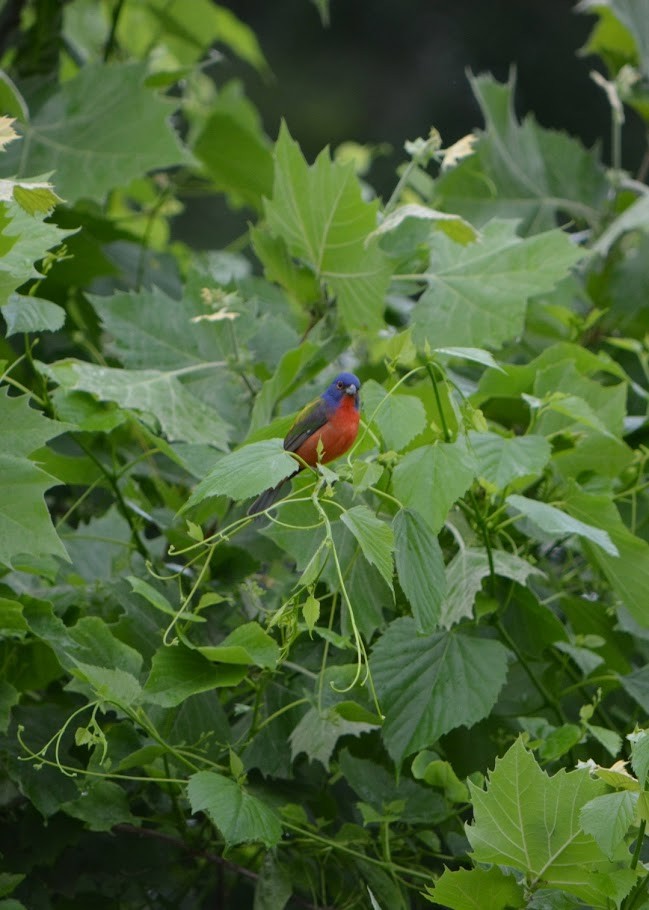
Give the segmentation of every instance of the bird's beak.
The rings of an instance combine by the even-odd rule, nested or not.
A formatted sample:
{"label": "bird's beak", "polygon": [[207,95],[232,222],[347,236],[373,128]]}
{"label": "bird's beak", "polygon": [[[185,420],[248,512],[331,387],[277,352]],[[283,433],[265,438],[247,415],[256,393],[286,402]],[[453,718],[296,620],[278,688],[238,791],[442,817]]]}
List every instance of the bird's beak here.
{"label": "bird's beak", "polygon": [[358,391],[356,387],[353,383],[352,383],[347,386],[346,386],[344,390],[346,394],[351,395],[355,395]]}

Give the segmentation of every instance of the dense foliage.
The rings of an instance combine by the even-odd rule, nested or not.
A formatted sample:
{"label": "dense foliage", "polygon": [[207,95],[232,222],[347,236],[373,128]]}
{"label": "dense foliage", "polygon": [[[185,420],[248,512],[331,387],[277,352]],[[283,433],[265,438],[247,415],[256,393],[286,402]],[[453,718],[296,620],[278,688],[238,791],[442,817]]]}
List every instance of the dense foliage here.
{"label": "dense foliage", "polygon": [[[596,76],[611,105],[613,168],[570,137],[513,114],[514,83],[470,77],[486,125],[470,138],[429,136],[407,143],[391,199],[375,199],[369,180],[372,150],[349,144],[308,164],[286,124],[272,143],[240,83],[221,84],[215,46],[264,73],[268,67],[254,34],[228,10],[207,0],[76,0],[28,3],[2,62],[0,140],[0,490],[0,746],[2,755],[0,908],[350,908],[479,910],[649,907],[645,830],[649,812],[649,483],[649,187],[619,168],[619,138],[629,109],[649,126],[649,0],[583,0],[596,22],[587,50],[605,63],[609,77]],[[247,517],[249,499],[291,474],[295,463],[280,442],[298,408],[320,392],[341,366],[361,376],[363,415],[358,441],[347,457],[295,479],[283,499],[259,519]],[[198,198],[222,196],[251,223],[225,250],[195,250],[176,225]]]}

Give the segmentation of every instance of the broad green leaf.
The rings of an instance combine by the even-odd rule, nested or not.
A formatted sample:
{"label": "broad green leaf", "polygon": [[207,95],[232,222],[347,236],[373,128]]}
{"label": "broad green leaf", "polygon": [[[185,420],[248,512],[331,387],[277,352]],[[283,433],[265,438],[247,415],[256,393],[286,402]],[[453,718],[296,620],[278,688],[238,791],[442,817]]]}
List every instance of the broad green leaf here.
{"label": "broad green leaf", "polygon": [[647,541],[631,533],[624,525],[617,509],[609,496],[590,494],[581,492],[571,495],[566,501],[566,508],[577,520],[600,523],[606,526],[609,536],[619,555],[615,557],[584,542],[584,548],[589,561],[598,567],[612,586],[614,591],[631,613],[636,621],[645,627],[649,627],[649,609],[647,601],[647,590],[649,590],[649,545]]}
{"label": "broad green leaf", "polygon": [[412,510],[406,509],[398,512],[394,520],[395,552],[396,568],[400,584],[410,603],[418,632],[432,632],[438,627],[442,603],[446,592],[446,576],[442,552],[436,537],[419,513]]}
{"label": "broad green leaf", "polygon": [[358,737],[364,732],[368,732],[377,728],[377,724],[346,720],[333,708],[321,711],[313,706],[301,719],[290,734],[291,755],[294,760],[300,753],[305,753],[310,760],[319,760],[325,768],[329,768],[330,760],[338,740],[343,736],[352,735]]}
{"label": "broad green leaf", "polygon": [[436,742],[442,735],[459,726],[471,726],[490,712],[504,683],[507,670],[507,651],[497,641],[475,638],[455,632],[418,636],[414,619],[406,617],[393,621],[373,649],[370,665],[385,719],[382,735],[389,753],[396,763],[400,764],[404,757]]}
{"label": "broad green leaf", "polygon": [[[127,576],[127,580],[131,586],[132,590],[161,612],[167,615],[174,616],[176,615],[178,608],[174,608],[167,598],[157,589],[145,581],[134,576]],[[183,615],[183,622],[192,622],[201,623],[206,621],[205,617],[186,611]]]}
{"label": "broad green leaf", "polygon": [[273,162],[269,141],[262,132],[257,111],[243,95],[239,83],[231,83],[220,91],[212,106],[210,114],[193,147],[193,151],[205,166],[208,174],[217,189],[225,191],[235,204],[245,204],[259,211],[263,208],[262,199],[271,197],[273,182]]}
{"label": "broad green leaf", "polygon": [[244,499],[259,494],[265,489],[276,485],[296,472],[298,462],[285,450],[281,439],[270,439],[247,445],[221,458],[212,470],[195,488],[187,503],[186,509],[210,497],[224,495],[236,500]]}
{"label": "broad green leaf", "polygon": [[475,821],[466,830],[476,862],[512,867],[524,873],[529,889],[552,888],[567,891],[594,908],[605,908],[610,898],[618,904],[633,885],[635,877],[631,871],[609,861],[594,839],[581,829],[580,812],[584,805],[604,793],[603,783],[592,779],[586,770],[566,771],[562,768],[551,778],[545,774],[519,738],[503,757],[497,760],[486,791],[471,785]]}
{"label": "broad green leaf", "polygon": [[191,649],[182,644],[171,646],[164,646],[157,651],[152,660],[151,670],[144,689],[143,696],[147,701],[167,707],[176,706],[194,694],[221,687],[236,686],[245,676],[248,669],[244,666],[216,666],[196,650]]}
{"label": "broad green leaf", "polygon": [[429,525],[434,535],[439,532],[453,503],[466,492],[473,480],[475,469],[472,457],[463,438],[459,438],[453,443],[439,442],[432,446],[419,447],[407,453],[395,468],[393,475],[394,494],[404,507],[418,511]]}
{"label": "broad green leaf", "polygon": [[69,562],[68,555],[52,524],[44,499],[44,492],[59,481],[43,471],[26,457],[52,437],[68,429],[67,425],[51,421],[30,407],[26,396],[12,397],[0,391],[0,503],[0,562],[11,567],[19,555],[28,554],[35,556],[55,555]]}
{"label": "broad green leaf", "polygon": [[425,750],[417,755],[413,761],[411,771],[415,778],[423,780],[430,786],[443,790],[447,798],[452,802],[459,802],[463,803],[469,801],[469,794],[466,784],[459,779],[449,762],[440,760],[435,757],[436,753]]}
{"label": "broad green leaf", "polygon": [[611,556],[618,557],[619,553],[608,532],[602,529],[578,520],[557,507],[513,493],[506,500],[516,511],[521,513],[543,532],[560,537],[571,535],[577,535],[598,545],[603,551]]}
{"label": "broad green leaf", "polygon": [[627,736],[631,746],[631,761],[633,769],[640,783],[641,787],[645,787],[647,775],[649,772],[649,732],[646,730],[639,730]]}
{"label": "broad green leaf", "polygon": [[312,166],[308,166],[297,144],[291,137],[286,126],[282,125],[275,150],[275,176],[272,200],[265,204],[266,217],[271,230],[285,241],[291,254],[307,262],[336,297],[342,323],[348,331],[357,330],[376,331],[383,326],[384,299],[391,271],[389,262],[378,246],[378,240],[365,241],[376,226],[377,203],[366,203],[362,198],[361,189],[351,164],[345,166],[332,162],[327,151],[323,151]]}
{"label": "broad green leaf", "polygon": [[286,867],[280,864],[274,854],[269,851],[264,859],[260,874],[255,887],[254,903],[252,910],[284,910],[285,907],[293,892],[291,878]]}
{"label": "broad green leaf", "polygon": [[63,667],[72,672],[79,667],[87,666],[94,670],[120,668],[120,671],[134,678],[139,675],[142,664],[142,656],[138,651],[115,636],[108,625],[98,616],[82,616],[74,626],[67,626],[54,613],[51,605],[46,602],[31,600],[23,605],[23,616],[33,634],[47,643]]}
{"label": "broad green leaf", "polygon": [[410,203],[401,206],[387,216],[371,236],[381,236],[397,230],[404,222],[410,219],[429,223],[431,227],[437,228],[445,233],[457,243],[466,244],[476,241],[479,235],[475,228],[468,222],[458,215],[439,211],[418,204]]}
{"label": "broad green leaf", "polygon": [[488,869],[480,868],[451,870],[446,868],[432,889],[427,886],[427,897],[430,901],[453,910],[507,910],[511,908],[524,906],[523,888],[511,874],[507,874],[495,865]]}
{"label": "broad green leaf", "polygon": [[69,425],[51,420],[30,406],[28,396],[9,396],[7,387],[0,389],[0,425],[2,429],[0,436],[0,454],[18,457],[27,456],[43,446],[50,439],[70,429]]}
{"label": "broad green leaf", "polygon": [[552,452],[550,444],[543,436],[522,436],[504,437],[494,433],[477,433],[473,432],[469,434],[470,446],[476,458],[476,473],[501,491],[517,478],[540,474],[549,460]]}
{"label": "broad green leaf", "polygon": [[296,389],[301,379],[309,376],[317,371],[321,364],[321,347],[307,340],[297,348],[286,352],[282,357],[273,375],[265,382],[257,395],[253,406],[250,429],[251,433],[265,426],[271,421],[277,404],[284,398]]}
{"label": "broad green leaf", "polygon": [[460,248],[441,233],[432,237],[429,267],[420,277],[429,286],[418,301],[413,314],[413,338],[420,348],[457,346],[481,348],[488,347],[497,348],[522,333],[527,304],[530,297],[552,290],[583,254],[561,230],[554,230],[525,239],[517,235],[515,222],[494,220],[485,226],[481,242]]}
{"label": "broad green leaf", "polygon": [[42,276],[33,264],[44,258],[48,250],[58,247],[72,231],[59,229],[56,225],[44,222],[44,216],[30,216],[14,203],[0,203],[0,305],[6,304],[14,291],[30,279],[40,280]]}
{"label": "broad green leaf", "polygon": [[200,771],[190,777],[187,787],[188,798],[193,812],[205,811],[208,816],[224,837],[227,845],[234,845],[242,843],[259,842],[271,847],[280,840],[282,832],[280,821],[274,811],[262,801],[252,795],[238,783],[219,774],[209,771]]}
{"label": "broad green leaf", "polygon": [[142,689],[137,679],[129,672],[116,668],[109,668],[91,665],[75,660],[75,666],[71,671],[74,676],[89,684],[100,699],[125,708],[136,705],[141,699]]}
{"label": "broad green leaf", "polygon": [[394,535],[391,527],[380,519],[365,505],[358,505],[342,513],[340,520],[351,532],[358,542],[364,556],[370,564],[375,565],[388,585],[392,590],[394,539]]}
{"label": "broad green leaf", "polygon": [[56,205],[62,201],[54,192],[50,184],[41,182],[13,182],[13,198],[23,211],[30,215],[48,215]]}
{"label": "broad green leaf", "polygon": [[528,115],[520,125],[514,115],[514,83],[499,84],[489,74],[469,78],[486,122],[486,129],[472,149],[473,154],[437,179],[433,201],[436,206],[459,214],[480,226],[493,217],[514,217],[522,220],[525,233],[534,233],[554,228],[558,213],[567,213],[579,222],[597,223],[601,205],[608,189],[604,171],[593,152],[583,149],[577,141],[562,133],[543,129]]}
{"label": "broad green leaf", "polygon": [[109,780],[95,780],[84,785],[84,791],[76,800],[63,803],[60,808],[68,815],[81,820],[89,831],[102,832],[110,832],[115,825],[122,824],[137,824],[138,820],[130,811],[127,794],[123,788],[116,783]]}
{"label": "broad green leaf", "polygon": [[583,806],[580,813],[580,824],[584,831],[593,837],[602,850],[612,860],[618,848],[623,842],[629,828],[634,820],[638,793],[626,790],[616,793],[606,794],[595,798]]}
{"label": "broad green leaf", "polygon": [[18,126],[24,140],[9,147],[2,170],[22,175],[56,172],[55,186],[57,193],[69,202],[84,198],[102,201],[108,191],[152,170],[185,163],[186,155],[168,121],[174,105],[145,87],[146,64],[138,63],[85,64],[75,77],[64,83],[39,109],[32,112],[29,120]]}
{"label": "broad green leaf", "polygon": [[[183,0],[149,0],[146,4],[127,5],[119,19],[117,32],[121,47],[129,49],[137,59],[151,55],[150,59],[156,60],[156,54],[152,52],[152,36],[156,37],[159,43],[154,50],[164,51],[163,63],[197,65],[215,42],[224,45],[241,59],[263,73],[268,67],[254,31],[225,6],[206,0],[193,0],[189,5]],[[167,54],[171,54],[171,61],[167,62]],[[74,23],[74,16],[69,19]]]}
{"label": "broad green leaf", "polygon": [[249,622],[237,627],[218,646],[203,646],[196,649],[211,661],[228,664],[241,665],[252,665],[272,669],[276,667],[280,654],[279,646],[261,627],[257,622]]}
{"label": "broad green leaf", "polygon": [[610,224],[593,245],[593,251],[603,256],[607,255],[611,247],[617,240],[621,236],[628,231],[639,229],[649,231],[649,196],[642,195],[619,215]]}
{"label": "broad green leaf", "polygon": [[391,394],[376,382],[370,380],[363,384],[362,394],[363,408],[367,420],[372,422],[378,428],[388,450],[400,451],[407,447],[410,442],[426,428],[426,412],[422,401],[418,397],[397,393]]}
{"label": "broad green leaf", "polygon": [[377,813],[381,813],[392,804],[399,803],[403,806],[399,813],[401,819],[414,824],[421,823],[431,826],[443,820],[449,814],[445,799],[439,794],[404,774],[395,779],[394,773],[375,761],[354,756],[347,748],[340,752],[338,760],[341,770],[350,786],[363,801],[373,807]]}
{"label": "broad green leaf", "polygon": [[[442,627],[449,628],[463,618],[473,616],[473,607],[477,593],[481,590],[483,579],[489,576],[491,571],[488,555],[485,549],[471,548],[464,548],[459,550],[446,568],[447,591],[440,610],[439,623]],[[531,575],[541,575],[541,571],[522,558],[502,550],[492,550],[494,574],[508,578],[524,586]]]}
{"label": "broad green leaf", "polygon": [[440,348],[434,348],[431,352],[435,355],[463,360],[480,364],[494,369],[504,373],[504,370],[489,352],[481,348],[467,347],[444,347]]}
{"label": "broad green leaf", "polygon": [[644,712],[649,713],[649,666],[643,666],[628,674],[619,676],[620,682],[627,693],[640,705]]}
{"label": "broad green leaf", "polygon": [[100,366],[72,359],[65,359],[50,365],[41,365],[42,371],[67,390],[78,390],[89,392],[101,401],[113,401],[121,407],[138,412],[144,420],[159,423],[162,432],[171,440],[210,444],[219,449],[227,448],[229,426],[215,410],[202,402],[183,386],[173,371],[165,372],[157,370],[129,370]]}
{"label": "broad green leaf", "polygon": [[12,294],[6,304],[0,308],[7,325],[6,337],[16,334],[47,331],[57,331],[64,325],[66,313],[64,309],[58,305],[49,301],[35,297],[27,297],[17,294]]}

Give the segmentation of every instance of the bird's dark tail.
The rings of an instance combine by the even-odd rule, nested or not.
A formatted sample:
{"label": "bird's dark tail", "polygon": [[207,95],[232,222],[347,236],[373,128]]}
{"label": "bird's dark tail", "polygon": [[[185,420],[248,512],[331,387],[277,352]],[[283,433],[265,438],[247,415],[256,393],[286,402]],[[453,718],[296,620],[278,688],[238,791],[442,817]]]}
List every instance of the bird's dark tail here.
{"label": "bird's dark tail", "polygon": [[289,479],[280,482],[277,486],[268,489],[261,493],[248,509],[248,515],[253,515],[264,511],[281,498],[283,490]]}

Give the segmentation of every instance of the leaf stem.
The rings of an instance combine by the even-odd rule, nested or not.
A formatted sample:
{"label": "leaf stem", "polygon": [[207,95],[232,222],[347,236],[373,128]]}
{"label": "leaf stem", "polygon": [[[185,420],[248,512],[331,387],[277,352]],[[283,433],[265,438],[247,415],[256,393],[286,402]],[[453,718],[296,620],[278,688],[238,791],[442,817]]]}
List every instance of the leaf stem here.
{"label": "leaf stem", "polygon": [[437,382],[431,363],[427,362],[425,366],[432,383],[437,406],[440,415],[445,441],[450,442],[452,437],[448,427],[446,419],[442,405]]}

